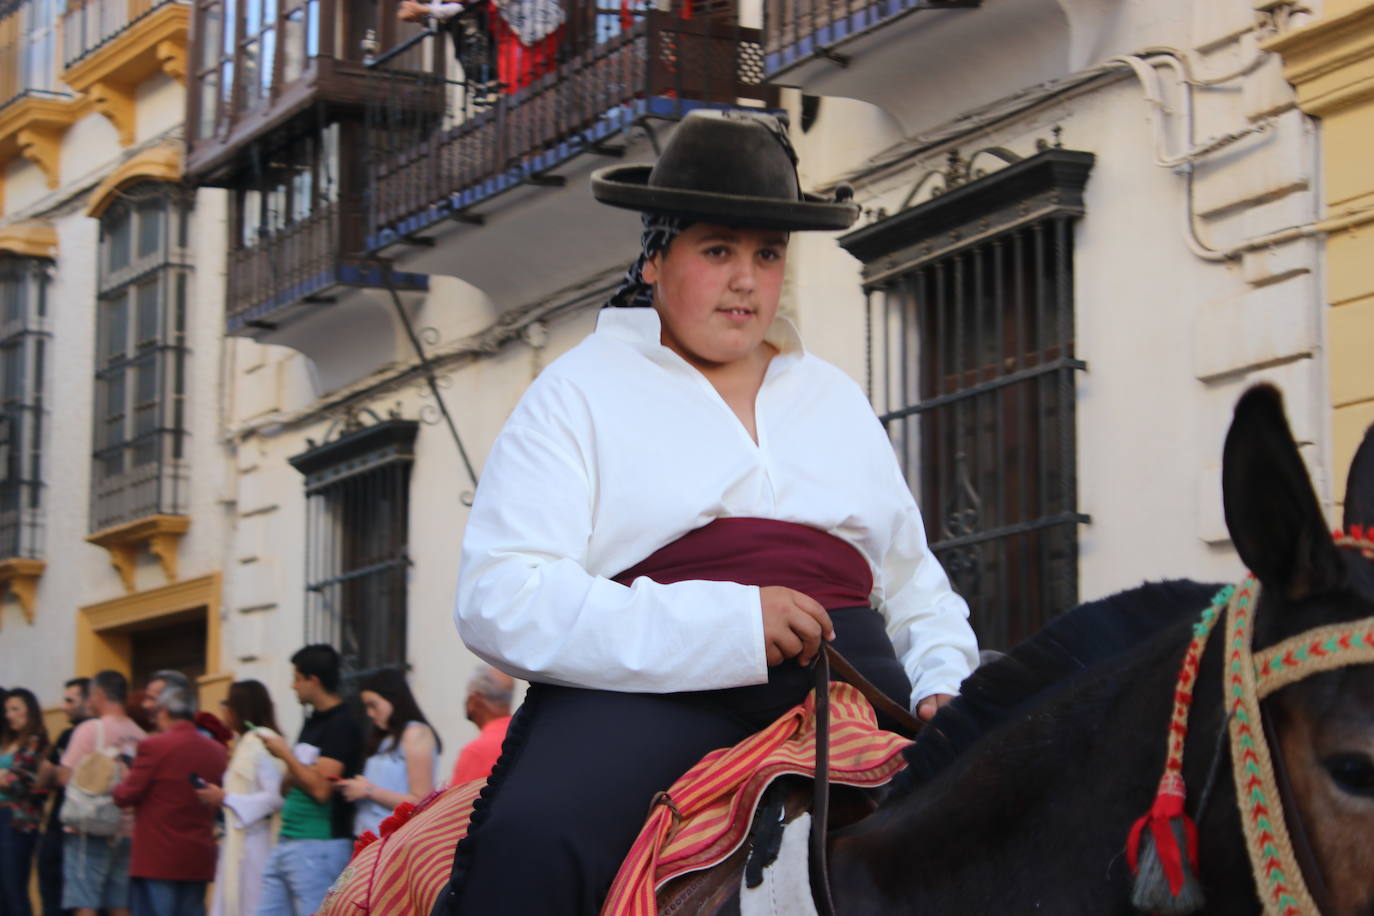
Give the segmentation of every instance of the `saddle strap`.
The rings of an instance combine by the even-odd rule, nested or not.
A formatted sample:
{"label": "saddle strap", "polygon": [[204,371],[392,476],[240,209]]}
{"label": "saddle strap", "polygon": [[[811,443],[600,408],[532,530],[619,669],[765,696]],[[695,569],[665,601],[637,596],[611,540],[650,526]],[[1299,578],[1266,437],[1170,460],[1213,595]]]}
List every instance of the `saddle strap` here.
{"label": "saddle strap", "polygon": [[830,651],[818,652],[813,664],[815,679],[815,764],[813,786],[812,818],[810,830],[810,852],[808,865],[813,899],[819,916],[836,916],[828,878],[827,845],[829,793],[829,669]]}
{"label": "saddle strap", "polygon": [[834,647],[827,644],[813,661],[815,706],[815,758],[809,864],[812,894],[819,916],[836,916],[828,878],[827,845],[829,794],[829,694],[830,672],[832,664],[838,675],[857,689],[878,710],[903,728],[908,737],[913,737],[924,725],[916,717],[870,682]]}

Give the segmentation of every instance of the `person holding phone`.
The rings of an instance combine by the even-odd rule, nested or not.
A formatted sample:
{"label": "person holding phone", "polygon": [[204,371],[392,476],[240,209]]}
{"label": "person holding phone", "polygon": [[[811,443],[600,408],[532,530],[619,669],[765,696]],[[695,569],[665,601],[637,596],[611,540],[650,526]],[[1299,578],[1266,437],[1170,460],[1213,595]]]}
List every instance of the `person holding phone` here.
{"label": "person holding phone", "polygon": [[207,883],[214,878],[217,853],[214,830],[214,813],[196,798],[197,785],[217,781],[224,771],[228,753],[219,743],[200,734],[195,727],[196,699],[186,686],[167,683],[158,694],[153,714],[158,732],[140,742],[127,775],[113,790],[115,804],[134,811],[133,841],[129,868],[131,909],[138,916],[203,916]]}
{"label": "person holding phone", "polygon": [[238,737],[221,786],[204,784],[195,791],[202,804],[224,810],[224,829],[211,904],[211,916],[234,916],[254,914],[259,901],[266,864],[280,825],[281,785],[286,765],[268,751],[263,739],[279,736],[272,700],[264,684],[255,680],[233,682],[222,705],[223,720]]}
{"label": "person holding phone", "polygon": [[356,805],[354,832],[358,836],[378,831],[381,822],[403,803],[417,803],[433,791],[441,744],[437,734],[420,709],[401,670],[386,667],[373,673],[360,683],[359,697],[373,726],[367,740],[367,757],[361,774],[350,779],[340,779],[335,788]]}
{"label": "person holding phone", "polygon": [[335,790],[337,780],[353,776],[358,771],[363,749],[362,731],[339,695],[340,659],[336,650],[327,644],[311,644],[294,653],[291,660],[294,671],[292,687],[298,699],[313,708],[292,747],[281,737],[256,730],[268,751],[288,768],[282,784],[284,798],[279,839],[268,858],[257,913],[261,916],[304,916],[315,911],[352,854],[354,806]]}

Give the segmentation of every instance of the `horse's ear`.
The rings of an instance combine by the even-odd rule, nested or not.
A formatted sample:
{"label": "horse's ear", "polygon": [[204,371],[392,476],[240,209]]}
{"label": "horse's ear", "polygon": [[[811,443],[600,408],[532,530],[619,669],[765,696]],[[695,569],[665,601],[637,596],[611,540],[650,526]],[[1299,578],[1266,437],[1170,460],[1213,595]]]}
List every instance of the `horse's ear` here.
{"label": "horse's ear", "polygon": [[1344,506],[1343,525],[1347,531],[1358,524],[1368,529],[1374,528],[1374,426],[1371,425],[1356,453],[1349,472]]}
{"label": "horse's ear", "polygon": [[1281,395],[1274,387],[1263,385],[1248,390],[1237,404],[1223,452],[1223,496],[1227,526],[1241,559],[1262,584],[1296,600],[1336,584],[1341,578],[1341,563],[1308,475],[1286,421]]}

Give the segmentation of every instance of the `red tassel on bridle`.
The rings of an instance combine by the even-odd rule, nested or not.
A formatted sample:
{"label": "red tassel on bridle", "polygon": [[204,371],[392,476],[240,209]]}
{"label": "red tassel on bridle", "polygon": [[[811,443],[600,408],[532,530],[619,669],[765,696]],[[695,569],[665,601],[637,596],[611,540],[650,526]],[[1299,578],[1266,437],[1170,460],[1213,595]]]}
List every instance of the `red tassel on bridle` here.
{"label": "red tassel on bridle", "polygon": [[1210,634],[1236,589],[1227,586],[1217,594],[1196,624],[1180,667],[1167,739],[1166,763],[1150,810],[1134,823],[1128,835],[1126,849],[1127,860],[1135,878],[1131,903],[1143,912],[1180,916],[1200,911],[1204,903],[1198,875],[1198,837],[1196,825],[1185,813],[1186,789],[1182,773],[1190,707],[1203,653]]}
{"label": "red tassel on bridle", "polygon": [[[1186,881],[1183,865],[1185,853],[1194,875],[1198,870],[1198,839],[1196,826],[1184,809],[1186,790],[1182,778],[1175,773],[1166,773],[1163,777],[1150,811],[1135,822],[1129,834],[1126,851],[1128,863],[1134,875],[1139,873],[1141,840],[1147,826],[1153,841],[1153,846],[1172,894],[1178,897]],[[1177,838],[1180,831],[1184,838],[1185,850],[1180,850]],[[1175,830],[1181,820],[1182,831]]]}

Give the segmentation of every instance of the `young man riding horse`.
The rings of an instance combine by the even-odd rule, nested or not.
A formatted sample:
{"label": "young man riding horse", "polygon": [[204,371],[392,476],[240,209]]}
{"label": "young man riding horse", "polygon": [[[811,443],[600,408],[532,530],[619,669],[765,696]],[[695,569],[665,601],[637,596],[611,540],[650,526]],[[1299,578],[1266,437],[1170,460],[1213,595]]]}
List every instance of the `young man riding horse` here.
{"label": "young man riding horse", "polygon": [[682,122],[656,165],[606,168],[592,178],[598,200],[644,213],[643,251],[589,337],[545,370],[525,394],[493,447],[464,538],[456,619],[463,639],[479,656],[532,683],[473,819],[435,913],[595,914],[656,794],[712,749],[733,745],[801,701],[812,684],[804,666],[830,639],[867,678],[929,719],[977,664],[977,649],[966,608],[927,545],[921,518],[884,431],[859,387],[842,372],[805,351],[793,323],[777,315],[790,231],[845,229],[859,214],[855,204],[801,193],[786,129],[765,114],[695,112]]}

